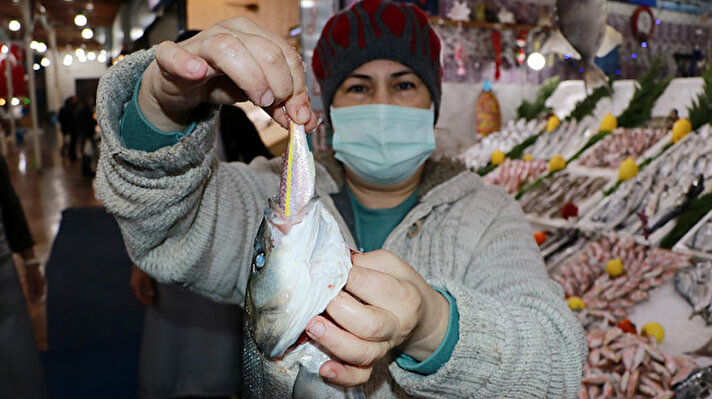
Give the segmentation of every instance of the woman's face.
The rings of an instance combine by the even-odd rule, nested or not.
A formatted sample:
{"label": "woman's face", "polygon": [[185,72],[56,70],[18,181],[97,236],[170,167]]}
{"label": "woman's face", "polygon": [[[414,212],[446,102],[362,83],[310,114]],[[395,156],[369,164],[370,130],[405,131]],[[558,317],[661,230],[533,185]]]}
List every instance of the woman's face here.
{"label": "woman's face", "polygon": [[335,108],[359,105],[378,104],[386,104],[416,108],[429,109],[431,104],[431,96],[426,86],[422,81],[411,69],[396,61],[379,59],[368,62],[355,69],[340,85],[333,96],[332,104]]}

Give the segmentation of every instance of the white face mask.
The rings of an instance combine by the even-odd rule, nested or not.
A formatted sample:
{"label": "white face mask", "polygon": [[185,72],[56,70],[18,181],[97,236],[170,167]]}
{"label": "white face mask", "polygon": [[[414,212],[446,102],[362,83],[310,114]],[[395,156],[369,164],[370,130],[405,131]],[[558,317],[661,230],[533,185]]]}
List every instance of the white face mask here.
{"label": "white face mask", "polygon": [[336,158],[342,162],[361,178],[370,183],[386,185],[401,182],[413,174],[435,150],[434,126],[434,113],[432,109],[424,109],[382,104],[352,106],[340,108],[331,108],[330,116],[334,132],[333,147],[336,153]]}

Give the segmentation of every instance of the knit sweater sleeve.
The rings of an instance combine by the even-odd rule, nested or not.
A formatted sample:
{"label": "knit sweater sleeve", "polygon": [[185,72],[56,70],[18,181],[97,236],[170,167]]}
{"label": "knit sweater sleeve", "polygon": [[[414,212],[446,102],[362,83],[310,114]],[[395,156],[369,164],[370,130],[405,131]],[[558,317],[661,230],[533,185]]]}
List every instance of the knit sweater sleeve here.
{"label": "knit sweater sleeve", "polygon": [[118,222],[130,257],[142,269],[161,282],[180,284],[218,301],[242,304],[248,275],[252,241],[259,227],[266,198],[277,191],[278,175],[274,173],[274,163],[259,157],[252,165],[219,163],[214,153],[215,135],[214,128],[218,107],[206,107],[195,114],[196,126],[193,132],[180,139],[176,144],[148,152],[125,148],[120,136],[120,121],[126,104],[131,97],[133,86],[154,57],[155,49],[132,54],[110,69],[100,81],[97,98],[97,115],[103,135],[95,188],[97,197]]}
{"label": "knit sweater sleeve", "polygon": [[[500,209],[489,217],[489,222],[476,230],[484,231],[480,237],[459,237],[451,244],[462,252],[469,247],[471,255],[463,270],[456,267],[449,273],[452,277],[432,279],[429,284],[447,289],[455,299],[460,315],[460,338],[449,361],[434,374],[426,376],[402,370],[393,363],[389,368],[397,382],[410,394],[418,397],[519,398],[576,398],[579,390],[582,367],[587,355],[587,348],[582,328],[566,305],[561,287],[548,278],[541,256],[531,234],[531,229],[518,204],[503,194],[488,199]],[[474,238],[475,245],[465,243]]]}

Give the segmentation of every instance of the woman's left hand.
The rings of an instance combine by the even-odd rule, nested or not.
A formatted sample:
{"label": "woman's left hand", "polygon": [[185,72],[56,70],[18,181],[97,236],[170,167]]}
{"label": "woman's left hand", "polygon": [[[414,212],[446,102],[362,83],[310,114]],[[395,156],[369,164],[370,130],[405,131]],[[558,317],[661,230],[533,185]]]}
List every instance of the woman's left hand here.
{"label": "woman's left hand", "polygon": [[338,385],[353,386],[365,383],[369,378],[374,364],[394,348],[420,361],[425,360],[438,348],[444,337],[449,321],[449,304],[441,294],[431,288],[418,272],[396,255],[383,249],[353,256],[353,265],[346,286],[328,306],[326,310],[333,321],[321,316],[315,316],[307,326],[307,334],[340,361],[327,361],[320,369],[321,376]]}

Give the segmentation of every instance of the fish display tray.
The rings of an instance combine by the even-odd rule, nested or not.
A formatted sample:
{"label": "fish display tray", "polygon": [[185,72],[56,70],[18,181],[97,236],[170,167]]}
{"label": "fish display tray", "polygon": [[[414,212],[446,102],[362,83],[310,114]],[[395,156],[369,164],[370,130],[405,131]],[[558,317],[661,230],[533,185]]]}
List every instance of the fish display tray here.
{"label": "fish display tray", "polygon": [[[579,223],[588,212],[596,206],[599,201],[603,198],[603,189],[598,189],[589,194],[587,198],[575,204],[578,209],[578,217],[572,219],[566,220],[561,217],[553,218],[549,216],[533,213],[526,213],[526,216],[530,223],[534,223],[552,228],[566,228],[577,227]],[[575,178],[581,177],[590,179],[601,178],[606,180],[602,187],[603,188],[607,187],[615,183],[614,179],[597,171],[591,172],[584,170],[569,170],[568,168],[560,173],[569,175]],[[548,184],[551,180],[556,179],[558,174],[543,181],[542,184]],[[550,214],[554,209],[552,206],[546,214]],[[563,204],[558,204],[557,215],[560,209]],[[546,195],[540,193],[538,196],[542,197]],[[530,190],[536,190],[539,188],[534,188]]]}
{"label": "fish display tray", "polygon": [[[667,151],[656,158],[639,173],[635,180],[624,182],[612,193],[610,198],[604,197],[582,218],[578,225],[581,229],[592,230],[609,231],[618,234],[627,232],[635,236],[638,240],[653,245],[659,245],[668,233],[675,225],[674,218],[656,230],[646,240],[639,228],[641,224],[639,220],[632,225],[630,220],[638,212],[638,208],[632,210],[625,208],[627,223],[621,228],[615,229],[615,221],[610,220],[605,222],[593,220],[594,216],[600,214],[609,206],[608,201],[620,201],[620,197],[632,195],[632,186],[645,182],[653,184],[653,187],[658,187],[663,183],[668,187],[679,186],[681,181],[688,180],[697,175],[688,170],[675,172],[675,168],[683,163],[691,165],[702,159],[708,145],[708,141],[711,134],[710,128],[707,124],[695,134],[690,134],[681,141],[670,147]],[[669,135],[648,150],[642,158],[656,157],[664,147],[670,143]],[[664,215],[665,209],[670,210],[674,208],[658,208],[658,212],[653,214],[651,218],[658,218]],[[691,152],[692,148],[700,148],[697,153]],[[709,193],[709,180],[704,185]],[[668,169],[661,176],[660,171]],[[647,199],[643,209],[647,208]],[[658,200],[664,198],[657,196]],[[571,168],[579,171],[581,169]]]}
{"label": "fish display tray", "polygon": [[712,221],[712,211],[710,211],[674,245],[673,250],[674,251],[684,254],[691,255],[698,258],[712,261],[712,253],[708,252],[704,252],[691,247],[688,244],[695,235],[707,222]]}
{"label": "fish display tray", "polygon": [[[583,166],[582,161],[587,155],[592,153],[597,150],[600,146],[605,145],[606,140],[613,136],[609,136],[588,149],[576,160],[570,165],[571,169],[584,173],[596,174],[609,177],[617,180],[618,172],[618,166],[614,167],[595,167],[584,165]],[[670,134],[665,134],[644,151],[641,155],[634,159],[637,165],[639,165],[647,159],[657,156],[664,147],[671,142]]]}

